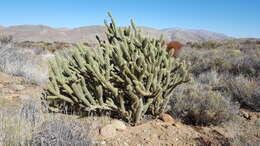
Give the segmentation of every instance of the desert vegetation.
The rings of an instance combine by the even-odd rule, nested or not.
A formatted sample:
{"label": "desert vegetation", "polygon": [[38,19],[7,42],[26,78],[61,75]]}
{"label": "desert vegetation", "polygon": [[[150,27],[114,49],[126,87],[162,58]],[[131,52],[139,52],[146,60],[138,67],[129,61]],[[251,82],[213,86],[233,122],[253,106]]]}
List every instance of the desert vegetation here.
{"label": "desert vegetation", "polygon": [[[0,126],[0,145],[98,145],[105,141],[93,140],[95,136],[90,136],[96,127],[100,133],[108,129],[110,136],[114,132],[110,120],[119,119],[122,123],[114,122],[120,125],[126,125],[131,128],[145,125],[147,121],[152,123],[150,129],[170,127],[164,136],[172,139],[173,135],[167,134],[173,126],[175,131],[181,130],[190,132],[198,137],[191,140],[191,144],[202,145],[257,145],[260,141],[259,113],[260,109],[260,44],[258,39],[231,39],[218,41],[190,42],[184,45],[176,40],[166,44],[163,38],[152,38],[142,33],[131,20],[131,26],[125,27],[117,27],[110,13],[111,23],[105,21],[107,39],[103,40],[97,37],[99,44],[93,47],[87,44],[75,44],[59,42],[52,43],[42,42],[15,42],[12,36],[1,34],[0,39],[0,71],[25,78],[23,83],[43,87],[42,95],[29,100],[19,101],[17,105],[9,105],[10,101],[0,100]],[[178,122],[169,121],[169,125],[158,126],[160,118],[167,123],[167,119],[160,117],[161,113],[166,113]],[[215,128],[223,127],[226,131],[234,133],[229,137],[224,134],[216,134]],[[113,139],[110,145],[122,144],[122,141]],[[96,115],[103,120],[103,124],[97,125]],[[0,88],[7,86],[12,83],[5,83],[0,81]],[[6,90],[0,89],[0,96],[5,95]],[[178,126],[179,122],[186,126]],[[122,134],[121,140],[127,136]],[[147,146],[154,143],[146,143]],[[212,128],[212,131],[205,131]],[[205,129],[201,133],[200,129]]]}
{"label": "desert vegetation", "polygon": [[[41,41],[39,42],[27,41],[23,41],[21,42],[16,42],[15,45],[17,47],[27,48],[42,49],[50,52],[53,53],[57,51],[66,49],[75,47],[77,45],[73,43],[59,42],[45,42]],[[85,45],[88,45],[86,42]]]}
{"label": "desert vegetation", "polygon": [[96,48],[88,48],[84,46],[80,46],[66,54],[66,58],[60,57],[56,57],[55,61],[51,62],[50,81],[47,89],[48,93],[47,99],[50,103],[53,110],[57,110],[61,108],[74,108],[71,110],[94,110],[98,109],[105,110],[110,110],[119,114],[122,118],[132,123],[136,123],[148,114],[156,116],[163,112],[174,89],[181,84],[189,81],[188,69],[188,64],[180,61],[170,56],[165,47],[162,43],[163,39],[158,40],[147,37],[137,30],[134,23],[127,28],[118,28],[110,13],[111,23],[105,23],[107,27],[107,37],[108,43],[99,40],[100,46]]}

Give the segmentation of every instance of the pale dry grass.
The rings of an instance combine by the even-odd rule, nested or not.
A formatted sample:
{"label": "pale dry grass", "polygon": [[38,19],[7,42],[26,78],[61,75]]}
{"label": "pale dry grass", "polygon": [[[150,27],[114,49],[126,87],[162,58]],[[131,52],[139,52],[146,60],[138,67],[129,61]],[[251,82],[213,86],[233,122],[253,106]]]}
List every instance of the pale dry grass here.
{"label": "pale dry grass", "polygon": [[88,134],[90,129],[90,125],[84,125],[81,121],[74,118],[63,118],[54,114],[45,112],[45,108],[42,108],[40,101],[32,100],[32,101],[24,101],[20,107],[11,107],[3,106],[0,109],[0,145],[7,146],[29,146],[33,145],[37,146],[41,145],[42,146],[61,146],[59,145],[68,146],[72,145],[79,146],[85,146],[92,145]]}
{"label": "pale dry grass", "polygon": [[18,48],[10,46],[3,46],[1,47],[0,48],[0,70],[4,72],[19,76],[25,77],[25,78],[28,82],[35,83],[39,85],[44,86],[46,83],[47,78],[48,80],[48,60],[52,58],[54,56],[53,55],[44,50],[38,49],[22,48]]}

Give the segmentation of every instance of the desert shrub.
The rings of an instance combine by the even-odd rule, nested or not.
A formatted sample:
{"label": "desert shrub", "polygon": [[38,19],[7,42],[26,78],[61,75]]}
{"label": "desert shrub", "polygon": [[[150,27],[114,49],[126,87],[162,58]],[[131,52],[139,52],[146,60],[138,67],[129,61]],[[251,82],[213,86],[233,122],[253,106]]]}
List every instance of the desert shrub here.
{"label": "desert shrub", "polygon": [[219,47],[223,46],[223,44],[217,41],[209,40],[210,41],[196,42],[188,42],[187,45],[192,48],[201,49],[215,49]]}
{"label": "desert shrub", "polygon": [[234,39],[226,39],[228,40],[223,40],[223,48],[232,49],[239,49],[240,47],[240,45],[239,41],[238,41]]}
{"label": "desert shrub", "polygon": [[203,50],[187,49],[186,47],[180,57],[180,58],[191,62],[191,65],[190,72],[197,76],[203,72],[207,72],[211,70],[215,70],[220,73],[226,72],[235,75],[243,74],[251,77],[255,77],[259,75],[260,71],[260,55],[257,50],[249,50],[246,52],[241,52],[240,50],[236,49],[223,49],[207,50]]}
{"label": "desert shrub", "polygon": [[132,20],[132,26],[121,28],[116,27],[114,19],[110,15],[112,23],[108,24],[105,20],[107,38],[108,42],[104,42],[97,37],[100,46],[96,48],[90,48],[85,46],[81,46],[66,53],[62,56],[57,56],[55,60],[51,62],[49,85],[47,91],[47,99],[50,105],[50,109],[56,111],[61,111],[67,108],[77,111],[87,111],[100,109],[103,110],[109,110],[120,115],[120,117],[132,123],[136,123],[147,114],[155,116],[163,112],[175,87],[190,80],[187,71],[188,64],[172,57],[168,54],[164,45],[162,45],[163,39],[158,40],[147,37],[137,30]]}
{"label": "desert shrub", "polygon": [[190,72],[197,76],[198,75],[201,73],[205,72],[216,69],[215,70],[219,71],[219,69],[223,69],[223,67],[229,67],[228,62],[225,62],[225,60],[223,60],[223,53],[217,50],[202,50],[186,49],[182,54],[181,58],[190,62],[191,62],[191,65]]}
{"label": "desert shrub", "polygon": [[240,42],[240,49],[246,50],[255,49],[256,49],[256,40],[254,39],[247,39],[245,40]]}
{"label": "desert shrub", "polygon": [[241,75],[240,76],[233,78],[228,79],[230,80],[226,80],[225,87],[226,85],[227,91],[231,96],[232,96],[233,100],[238,101],[241,105],[242,106],[247,108],[252,109],[256,111],[260,111],[260,82],[253,79],[249,79]]}
{"label": "desert shrub", "polygon": [[20,107],[14,106],[8,107],[10,106],[5,106],[1,105],[0,112],[0,145],[9,146],[9,145],[16,146],[26,146],[31,145],[31,140],[33,131],[34,131],[36,126],[42,122],[44,120],[41,105],[39,100],[32,100],[28,101],[25,101],[20,104]]}
{"label": "desert shrub", "polygon": [[0,34],[0,46],[3,45],[5,45],[13,42],[13,36],[12,35],[8,35],[1,33]]}
{"label": "desert shrub", "polygon": [[260,45],[260,39],[256,39],[256,44],[259,45]]}
{"label": "desert shrub", "polygon": [[20,118],[18,114],[10,112],[11,111],[4,111],[2,110],[0,114],[0,144],[9,146],[10,145],[16,146],[21,145],[21,146],[30,145],[31,136],[33,128],[33,126],[27,123],[29,122]]}
{"label": "desert shrub", "polygon": [[242,74],[249,77],[256,77],[260,75],[260,56],[257,54],[252,55],[248,54],[248,55],[241,56],[240,58],[234,58],[232,59],[235,65],[234,64],[230,70],[230,72],[236,75]]}
{"label": "desert shrub", "polygon": [[83,127],[82,124],[74,120],[62,119],[51,119],[53,120],[43,122],[41,126],[37,128],[36,132],[32,135],[32,145],[51,145],[55,146],[58,145],[58,146],[62,145],[67,146],[67,145],[74,146],[88,146],[92,145],[87,132],[88,132],[87,126]]}
{"label": "desert shrub", "polygon": [[35,100],[29,100],[22,103],[22,106],[21,106],[18,114],[20,115],[20,119],[25,120],[30,124],[33,125],[35,125],[42,120],[43,116],[42,118],[43,111],[44,112],[46,111],[46,107],[43,106],[42,102],[39,101],[41,100],[37,100],[33,99]]}
{"label": "desert shrub", "polygon": [[0,145],[7,146],[14,146],[45,145],[74,145],[85,146],[91,145],[91,141],[88,132],[89,134],[90,125],[84,125],[78,121],[71,118],[61,118],[56,115],[52,114],[45,114],[46,108],[42,104],[40,100],[34,99],[21,102],[19,106],[1,105],[0,110]]}
{"label": "desert shrub", "polygon": [[41,49],[24,48],[3,46],[5,47],[0,47],[0,69],[4,72],[6,72],[14,75],[21,76],[25,77],[27,81],[38,84],[39,85],[45,85],[46,80],[48,79],[48,60],[53,57],[52,56],[51,54]]}
{"label": "desert shrub", "polygon": [[173,95],[171,102],[171,107],[169,112],[175,117],[179,118],[185,122],[185,123],[197,125],[215,125],[232,120],[238,111],[238,106],[234,105],[230,100],[230,99],[223,96],[217,91],[213,91],[211,86],[198,83],[194,81],[193,83],[184,85],[177,88]]}
{"label": "desert shrub", "polygon": [[44,41],[36,42],[28,41],[24,41],[22,42],[16,42],[15,45],[17,47],[27,48],[40,49],[51,52],[56,52],[56,51],[65,49],[70,48],[73,46],[75,46],[75,44],[62,42],[42,42]]}
{"label": "desert shrub", "polygon": [[219,75],[220,76],[217,71],[213,70],[203,73],[201,73],[196,80],[200,83],[209,85],[213,86],[214,85],[219,84],[220,80],[220,79]]}

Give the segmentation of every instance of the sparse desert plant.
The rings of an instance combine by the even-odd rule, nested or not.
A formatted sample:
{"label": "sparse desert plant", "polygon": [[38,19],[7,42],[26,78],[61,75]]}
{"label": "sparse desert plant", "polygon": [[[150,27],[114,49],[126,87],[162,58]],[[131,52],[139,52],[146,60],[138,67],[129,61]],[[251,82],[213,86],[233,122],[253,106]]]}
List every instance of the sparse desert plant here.
{"label": "sparse desert plant", "polygon": [[36,84],[44,86],[46,83],[45,83],[48,78],[48,61],[51,57],[52,59],[52,54],[48,53],[48,52],[41,49],[25,48],[18,47],[2,46],[4,47],[0,47],[0,69],[4,72],[19,76],[22,76],[26,78],[26,80],[32,83],[36,83]]}
{"label": "sparse desert plant", "polygon": [[16,146],[20,145],[22,146],[29,145],[30,143],[33,126],[31,125],[25,120],[20,119],[19,115],[15,113],[9,112],[11,111],[6,111],[3,109],[1,109],[0,116],[0,145],[7,146],[11,145]]}
{"label": "sparse desert plant", "polygon": [[234,64],[230,70],[230,72],[236,75],[242,74],[249,77],[256,77],[260,75],[260,56],[257,52],[253,51],[254,54],[244,54],[246,55],[239,57],[241,58],[232,58],[234,59],[229,58],[234,62]]}
{"label": "sparse desert plant", "polygon": [[27,48],[40,49],[40,50],[42,49],[46,51],[52,52],[52,53],[57,51],[60,50],[66,49],[68,48],[72,48],[70,47],[75,46],[75,44],[62,42],[42,42],[44,41],[36,42],[28,41],[25,41],[21,42],[16,42],[15,45],[17,47]]}
{"label": "sparse desert plant", "polygon": [[0,112],[0,145],[7,146],[26,146],[31,145],[31,142],[32,134],[36,126],[42,122],[44,120],[43,115],[41,111],[42,110],[40,105],[39,100],[33,100],[29,101],[25,101],[21,103],[20,107],[18,106],[5,106],[1,105]]}
{"label": "sparse desert plant", "polygon": [[226,72],[235,75],[243,74],[247,76],[255,77],[259,75],[260,67],[260,56],[257,50],[249,50],[246,52],[241,52],[240,50],[236,49],[223,49],[205,50],[201,50],[189,49],[185,48],[182,53],[180,57],[181,59],[186,60],[191,62],[191,66],[190,71],[196,76],[197,76],[202,73],[207,72],[211,70],[215,70],[220,73]]}
{"label": "sparse desert plant", "polygon": [[116,27],[115,21],[109,13],[112,23],[109,24],[105,21],[107,29],[106,33],[108,42],[103,41],[96,37],[101,45],[96,48],[81,46],[66,53],[62,56],[57,56],[55,60],[50,62],[51,66],[49,76],[49,85],[47,91],[47,99],[50,105],[50,109],[56,111],[64,110],[65,107],[73,110],[86,111],[101,109],[102,110],[109,110],[120,115],[124,119],[132,123],[138,123],[146,114],[156,116],[163,112],[174,89],[179,85],[189,81],[189,75],[187,71],[188,64],[172,57],[168,54],[164,45],[162,45],[163,39],[155,39],[147,37],[137,30],[133,20],[130,27]]}
{"label": "sparse desert plant", "polygon": [[190,42],[186,43],[189,47],[199,49],[215,49],[224,45],[222,43],[217,41],[209,40],[210,41],[196,42]]}
{"label": "sparse desert plant", "polygon": [[239,49],[240,48],[240,44],[237,40],[233,39],[225,39],[227,40],[223,40],[222,44],[223,42],[223,48],[232,49]]}
{"label": "sparse desert plant", "polygon": [[13,42],[13,36],[11,35],[7,35],[3,33],[0,33],[0,46],[3,45],[5,45]]}
{"label": "sparse desert plant", "polygon": [[230,99],[223,96],[218,92],[212,90],[211,86],[201,84],[194,82],[193,83],[184,85],[177,88],[173,95],[171,102],[171,107],[169,112],[173,114],[173,116],[181,119],[186,123],[197,125],[216,125],[233,119],[238,112],[238,106],[234,105],[230,100]]}
{"label": "sparse desert plant", "polygon": [[256,40],[254,39],[247,39],[245,40],[240,42],[240,49],[245,50],[257,49],[256,48]]}
{"label": "sparse desert plant", "polygon": [[227,89],[227,92],[232,96],[233,100],[238,101],[241,105],[242,106],[247,108],[252,109],[256,111],[260,111],[260,82],[253,79],[249,79],[241,75],[240,76],[227,80],[225,84]]}
{"label": "sparse desert plant", "polygon": [[199,75],[198,78],[195,79],[200,83],[212,86],[218,86],[216,85],[220,84],[220,79],[221,81],[220,75],[217,71],[213,70],[206,72]]}
{"label": "sparse desert plant", "polygon": [[24,101],[18,106],[11,106],[5,103],[0,107],[0,146],[21,146],[42,145],[40,146],[49,145],[68,145],[83,146],[87,146],[91,145],[91,140],[88,134],[90,128],[91,128],[89,124],[83,126],[83,124],[78,120],[68,117],[62,118],[57,115],[44,113],[46,110],[39,99],[31,99],[33,100]]}
{"label": "sparse desert plant", "polygon": [[89,139],[87,126],[84,126],[80,123],[74,120],[64,119],[53,119],[49,121],[47,119],[41,126],[37,128],[32,136],[32,145],[42,146],[44,145],[63,146],[91,146],[92,144],[90,139]]}
{"label": "sparse desert plant", "polygon": [[33,99],[35,100],[30,100],[23,102],[21,107],[20,108],[19,113],[18,113],[20,117],[19,118],[23,120],[25,120],[30,124],[34,126],[38,123],[43,120],[42,117],[43,119],[42,115],[44,111],[45,112],[46,110],[41,101],[40,103],[40,100],[37,100]]}

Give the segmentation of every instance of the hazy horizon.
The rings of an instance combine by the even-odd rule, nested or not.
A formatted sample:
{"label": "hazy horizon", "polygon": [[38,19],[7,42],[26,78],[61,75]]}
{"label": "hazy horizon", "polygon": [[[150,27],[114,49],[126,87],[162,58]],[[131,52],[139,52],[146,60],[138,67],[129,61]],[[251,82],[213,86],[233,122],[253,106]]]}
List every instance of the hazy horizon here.
{"label": "hazy horizon", "polygon": [[55,28],[75,28],[89,26],[98,26],[103,25],[103,20],[108,18],[107,11],[111,11],[119,26],[129,25],[130,19],[134,19],[137,25],[159,29],[176,28],[203,30],[222,33],[232,37],[251,37],[260,38],[260,20],[257,18],[260,13],[260,1],[254,0],[249,2],[242,0],[237,0],[236,2],[221,0],[217,1],[205,0],[201,0],[200,3],[192,1],[168,0],[161,1],[155,0],[146,1],[146,0],[139,1],[135,0],[127,1],[112,0],[110,1],[92,0],[54,1],[48,0],[42,1],[24,0],[22,1],[14,0],[1,2],[0,9],[0,25],[5,26],[3,27],[22,25],[43,25]]}

